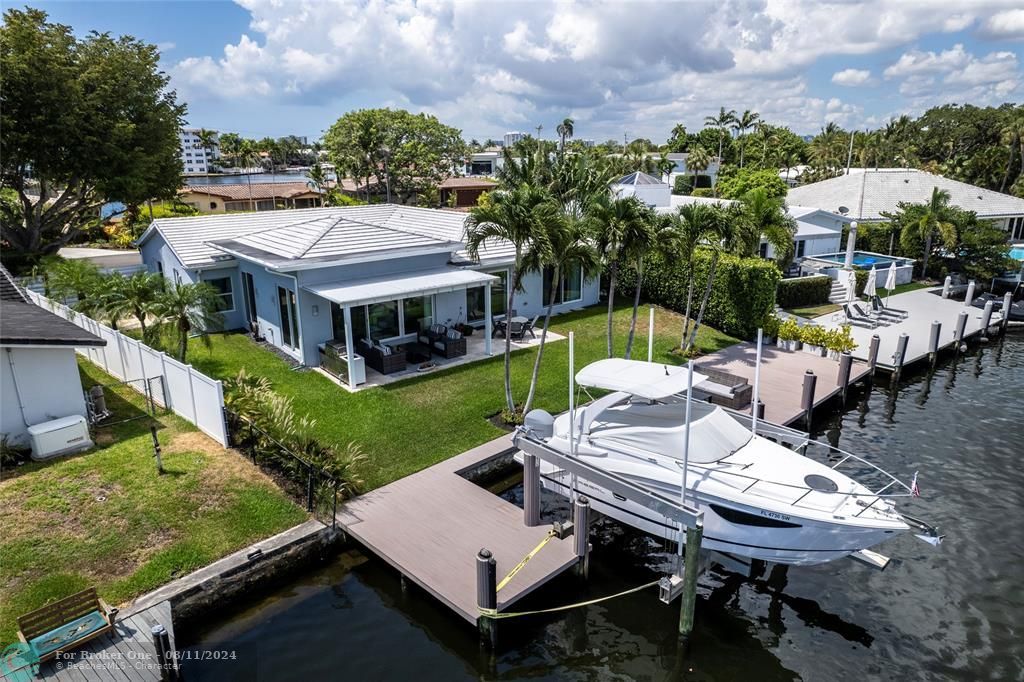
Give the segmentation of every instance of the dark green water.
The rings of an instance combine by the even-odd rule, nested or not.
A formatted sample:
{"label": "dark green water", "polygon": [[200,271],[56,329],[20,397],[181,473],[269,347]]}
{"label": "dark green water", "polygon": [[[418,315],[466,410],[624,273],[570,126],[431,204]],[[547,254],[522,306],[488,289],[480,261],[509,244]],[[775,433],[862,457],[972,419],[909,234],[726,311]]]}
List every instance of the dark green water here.
{"label": "dark green water", "polygon": [[[1024,680],[1024,335],[1017,333],[903,380],[895,389],[883,383],[851,400],[844,412],[821,418],[820,434],[901,474],[919,470],[923,499],[913,501],[907,511],[938,525],[947,537],[936,549],[906,534],[878,548],[896,560],[882,573],[846,560],[819,567],[776,569],[754,578],[714,568],[701,578],[696,631],[686,649],[676,643],[678,607],[659,603],[655,589],[569,612],[501,622],[499,649],[491,656],[479,649],[476,631],[413,586],[403,592],[398,575],[384,563],[354,550],[243,610],[192,634],[193,650],[234,650],[233,662],[185,662],[186,680],[452,680],[467,679],[668,680],[835,680],[842,679]],[[660,543],[606,520],[595,529],[593,571],[587,583],[571,575],[562,576],[521,604],[522,608],[542,608],[616,592],[655,579],[667,556]],[[563,514],[560,500],[545,499],[546,514]]]}

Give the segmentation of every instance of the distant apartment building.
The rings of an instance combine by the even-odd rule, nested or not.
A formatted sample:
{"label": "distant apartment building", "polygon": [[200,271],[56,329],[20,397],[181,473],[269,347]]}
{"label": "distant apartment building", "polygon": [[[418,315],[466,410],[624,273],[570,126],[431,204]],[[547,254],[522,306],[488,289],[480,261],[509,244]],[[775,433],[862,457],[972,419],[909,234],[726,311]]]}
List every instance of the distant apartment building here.
{"label": "distant apartment building", "polygon": [[213,172],[215,168],[215,160],[219,158],[219,149],[218,134],[214,131],[213,145],[210,149],[204,148],[199,136],[201,128],[184,128],[179,131],[179,146],[185,175],[199,175]]}
{"label": "distant apartment building", "polygon": [[524,132],[505,132],[503,139],[503,146],[506,148],[510,147],[525,138],[529,134]]}

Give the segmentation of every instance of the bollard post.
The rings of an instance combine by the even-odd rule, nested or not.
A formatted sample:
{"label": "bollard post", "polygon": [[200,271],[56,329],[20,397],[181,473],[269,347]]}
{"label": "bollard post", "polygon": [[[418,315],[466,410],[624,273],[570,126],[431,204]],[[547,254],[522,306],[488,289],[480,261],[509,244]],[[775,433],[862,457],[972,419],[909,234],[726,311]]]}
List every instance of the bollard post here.
{"label": "bollard post", "polygon": [[803,379],[801,406],[804,411],[806,426],[808,433],[811,429],[811,418],[814,405],[814,397],[816,385],[816,376],[812,370],[807,369]]}
{"label": "bollard post", "polygon": [[876,368],[878,355],[880,344],[880,338],[878,334],[873,334],[870,340],[868,357],[869,375],[873,377]]}
{"label": "bollard post", "polygon": [[894,372],[893,374],[894,378],[898,378],[905,360],[909,337],[906,333],[901,333],[898,339],[897,348],[894,354],[893,359]]}
{"label": "bollard post", "polygon": [[1003,304],[1001,310],[1002,314],[1001,328],[1004,333],[1008,326],[1010,313],[1013,301],[1012,298],[1012,292],[1007,291],[1004,295]]}
{"label": "bollard post", "polygon": [[151,627],[151,632],[156,650],[157,662],[159,666],[161,679],[164,682],[173,682],[180,679],[176,661],[171,646],[168,632],[163,624],[157,623]]}
{"label": "bollard post", "polygon": [[590,545],[589,541],[590,519],[590,506],[588,498],[582,495],[576,499],[574,506],[573,525],[575,555],[579,558],[577,569],[578,574],[585,578],[589,576],[589,563]]}
{"label": "bollard post", "polygon": [[162,475],[165,471],[162,465],[161,448],[158,438],[156,426],[152,425],[150,427],[155,459],[158,473]]}
{"label": "bollard post", "polygon": [[701,549],[703,529],[700,524],[686,529],[686,546],[684,560],[683,589],[681,600],[681,607],[679,627],[680,638],[684,639],[689,637],[693,629],[699,561],[699,556]]}
{"label": "bollard post", "polygon": [[535,455],[524,453],[523,462],[524,524],[529,527],[540,525],[540,495],[539,464]]}
{"label": "bollard post", "polygon": [[994,308],[994,300],[987,300],[983,310],[981,328],[982,339],[988,336],[991,319]]}
{"label": "bollard post", "polygon": [[763,421],[765,413],[765,403],[759,399],[756,406],[757,413],[757,417],[759,421]]}
{"label": "bollard post", "polygon": [[958,316],[954,339],[957,352],[959,350],[961,345],[963,344],[968,316],[968,312],[964,310],[961,310]]}
{"label": "bollard post", "polygon": [[946,299],[950,297],[951,282],[952,284],[951,276],[947,275],[944,280],[942,292],[942,298]]}
{"label": "bollard post", "polygon": [[939,340],[941,332],[941,323],[935,319],[931,324],[928,349],[930,361],[934,363],[937,357],[939,346]]}
{"label": "bollard post", "polygon": [[[496,563],[490,551],[484,548],[479,551],[476,558],[477,581],[477,599],[478,607],[483,610],[495,610],[497,606],[497,592]],[[496,644],[496,620],[480,614],[477,619],[482,643],[487,644],[493,649]]]}
{"label": "bollard post", "polygon": [[974,299],[974,296],[976,285],[974,280],[971,280],[968,285],[966,297],[964,303],[965,306],[971,306]]}
{"label": "bollard post", "polygon": [[852,368],[852,355],[848,350],[841,353],[839,362],[838,383],[841,388],[841,393],[843,401],[845,404]]}

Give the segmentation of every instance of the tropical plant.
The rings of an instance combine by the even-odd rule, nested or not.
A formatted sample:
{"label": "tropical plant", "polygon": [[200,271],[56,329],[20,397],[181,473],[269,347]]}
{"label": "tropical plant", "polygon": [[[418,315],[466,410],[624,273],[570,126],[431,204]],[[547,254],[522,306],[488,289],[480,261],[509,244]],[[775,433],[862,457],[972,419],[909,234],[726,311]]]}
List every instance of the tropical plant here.
{"label": "tropical plant", "polygon": [[309,179],[307,183],[318,195],[320,207],[324,207],[324,192],[328,185],[328,179],[321,163],[317,162],[310,167],[308,174]]}
{"label": "tropical plant", "polygon": [[[505,240],[513,245],[515,252],[511,278],[508,288],[507,311],[513,311],[516,291],[522,291],[522,277],[525,272],[524,255],[531,250],[536,251],[538,258],[547,258],[550,251],[548,227],[559,219],[559,209],[546,191],[533,185],[524,183],[509,189],[499,189],[488,193],[488,200],[472,209],[466,223],[466,248],[473,260],[479,260],[481,252],[491,240]],[[510,413],[516,412],[511,383],[511,334],[505,334],[504,373],[506,408]]]}
{"label": "tropical plant", "polygon": [[838,329],[830,330],[825,340],[825,347],[830,351],[838,353],[851,352],[857,348],[857,344],[852,335],[851,329],[851,325],[842,325]]}
{"label": "tropical plant", "polygon": [[223,317],[219,311],[221,301],[216,290],[209,284],[203,282],[174,284],[162,290],[153,304],[153,310],[157,318],[161,320],[160,330],[169,340],[175,357],[182,362],[186,362],[189,339],[195,332],[208,348],[211,344],[208,334],[212,331],[219,330],[223,323]]}
{"label": "tropical plant", "polygon": [[737,133],[740,143],[740,167],[744,167],[745,140],[744,139],[748,131],[752,130],[757,126],[760,121],[760,115],[756,112],[749,110],[745,110],[742,115],[735,117],[732,123],[734,129]]}
{"label": "tropical plant", "polygon": [[103,275],[95,265],[84,259],[65,259],[61,258],[52,262],[47,269],[45,275],[47,288],[51,295],[68,303],[69,299],[74,299],[72,307],[79,312],[89,314],[97,310],[101,304],[98,294],[102,289]]}
{"label": "tropical plant", "polygon": [[699,246],[720,242],[723,231],[724,213],[720,207],[709,204],[693,203],[680,207],[679,211],[666,216],[665,220],[677,236],[678,256],[687,273],[686,300],[679,349],[684,348],[688,335],[694,287],[694,255]]}
{"label": "tropical plant", "polygon": [[718,128],[719,132],[719,137],[718,158],[720,163],[722,156],[724,139],[727,131],[736,121],[736,111],[732,110],[726,111],[722,106],[718,115],[705,117],[704,125]]}
{"label": "tropical plant", "polygon": [[933,240],[940,235],[944,244],[948,248],[955,247],[957,237],[955,227],[950,218],[951,214],[949,205],[950,193],[935,186],[929,200],[923,205],[923,209],[915,227],[918,235],[924,242],[924,251],[922,269],[922,277],[928,270],[928,264],[932,249]]}
{"label": "tropical plant", "polygon": [[699,172],[706,171],[712,160],[708,152],[702,147],[698,145],[691,148],[687,156],[686,162],[687,168],[693,172],[693,187],[697,187],[697,177]]}
{"label": "tropical plant", "polygon": [[560,146],[559,151],[560,155],[564,155],[567,138],[573,137],[574,131],[574,123],[573,119],[567,117],[556,127],[556,131],[560,139]]}
{"label": "tropical plant", "polygon": [[797,341],[801,339],[801,328],[794,317],[788,317],[778,325],[777,334],[777,339],[784,341]]}
{"label": "tropical plant", "polygon": [[211,152],[218,146],[218,137],[216,132],[203,128],[201,128],[196,135],[199,141],[200,146],[203,150],[208,166],[212,166],[214,160]]}
{"label": "tropical plant", "polygon": [[147,326],[147,320],[154,312],[158,298],[163,288],[163,278],[158,274],[139,271],[127,277],[117,274],[105,278],[104,283],[105,294],[103,305],[108,314],[121,318],[132,316],[138,321],[143,339],[149,339],[149,330]]}
{"label": "tropical plant", "polygon": [[673,228],[672,224],[660,218],[651,209],[645,209],[644,215],[647,226],[646,234],[638,232],[636,236],[637,242],[629,246],[628,251],[632,253],[636,274],[636,280],[630,326],[625,351],[625,358],[630,359],[637,326],[637,320],[646,260],[652,257],[666,261],[672,261],[677,255],[679,248],[679,235]]}
{"label": "tropical plant", "polygon": [[728,247],[734,254],[745,257],[750,257],[758,255],[762,237],[772,246],[777,264],[784,269],[793,258],[794,248],[793,239],[797,229],[795,221],[786,211],[783,203],[779,200],[772,198],[764,188],[755,188],[743,196],[738,203],[729,207],[734,227]]}

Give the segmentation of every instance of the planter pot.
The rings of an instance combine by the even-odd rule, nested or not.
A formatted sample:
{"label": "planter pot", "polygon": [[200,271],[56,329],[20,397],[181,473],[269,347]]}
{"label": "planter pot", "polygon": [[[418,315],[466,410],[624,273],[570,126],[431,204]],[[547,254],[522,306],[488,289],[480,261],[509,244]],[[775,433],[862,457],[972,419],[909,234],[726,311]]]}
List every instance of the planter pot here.
{"label": "planter pot", "polygon": [[474,327],[468,326],[459,325],[454,328],[458,331],[464,336],[468,337],[473,335]]}
{"label": "planter pot", "polygon": [[779,339],[776,343],[777,346],[785,350],[790,351],[794,351],[800,349],[801,342],[797,340],[783,340]]}
{"label": "planter pot", "polygon": [[840,359],[840,355],[839,351],[831,350],[827,350],[827,357],[832,360],[838,361]]}
{"label": "planter pot", "polygon": [[802,350],[806,353],[820,357],[824,357],[827,349],[823,346],[818,346],[807,344],[803,344]]}

